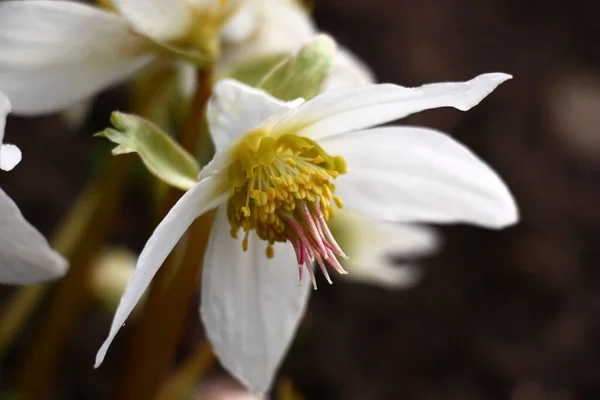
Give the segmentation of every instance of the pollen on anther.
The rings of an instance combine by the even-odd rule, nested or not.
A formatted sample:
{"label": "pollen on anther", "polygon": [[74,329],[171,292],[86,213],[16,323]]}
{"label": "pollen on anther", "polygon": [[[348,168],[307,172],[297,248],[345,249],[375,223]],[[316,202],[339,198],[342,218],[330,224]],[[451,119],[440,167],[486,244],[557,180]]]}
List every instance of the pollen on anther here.
{"label": "pollen on anther", "polygon": [[266,249],[266,257],[270,259],[272,259],[274,256],[274,249],[272,245],[270,244],[269,244]]}
{"label": "pollen on anther", "polygon": [[343,208],[344,203],[340,196],[335,195],[334,197],[333,195],[333,200],[337,207],[341,209],[342,208]]}
{"label": "pollen on anther", "polygon": [[244,239],[242,241],[242,248],[245,253],[248,249],[248,235],[247,233],[244,237]]}

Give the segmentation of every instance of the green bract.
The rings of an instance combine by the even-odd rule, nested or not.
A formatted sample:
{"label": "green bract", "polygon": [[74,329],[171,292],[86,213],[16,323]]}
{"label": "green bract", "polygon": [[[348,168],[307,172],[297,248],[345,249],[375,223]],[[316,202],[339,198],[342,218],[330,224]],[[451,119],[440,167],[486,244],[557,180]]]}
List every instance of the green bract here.
{"label": "green bract", "polygon": [[318,35],[312,42],[304,46],[296,55],[287,57],[269,72],[257,86],[262,89],[282,100],[290,101],[298,98],[311,99],[320,93],[323,85],[329,75],[335,51],[335,43],[328,35]]}
{"label": "green bract", "polygon": [[192,156],[156,125],[138,116],[117,112],[113,112],[111,116],[111,122],[115,128],[108,128],[96,135],[108,138],[112,142],[118,144],[111,152],[115,155],[136,152],[150,171],[160,179],[170,185],[182,190],[187,191],[196,184],[198,175],[200,171],[200,166]]}

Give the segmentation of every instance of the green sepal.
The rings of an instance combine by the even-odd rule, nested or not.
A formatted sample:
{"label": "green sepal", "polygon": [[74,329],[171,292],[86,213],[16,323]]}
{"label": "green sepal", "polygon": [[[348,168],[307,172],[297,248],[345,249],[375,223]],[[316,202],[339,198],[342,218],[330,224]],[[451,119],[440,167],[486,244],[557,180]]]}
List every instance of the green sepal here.
{"label": "green sepal", "polygon": [[120,112],[113,112],[111,116],[111,122],[115,129],[108,128],[94,136],[105,137],[117,145],[112,151],[112,155],[117,155],[135,152],[139,155],[144,164],[151,173],[169,185],[185,191],[197,184],[197,177],[200,171],[200,167],[196,159],[177,143],[159,127],[149,121],[137,116]]}
{"label": "green sepal", "polygon": [[290,101],[299,98],[310,99],[319,94],[330,73],[336,49],[335,41],[326,35],[317,35],[313,41],[303,47],[296,55],[288,56],[272,69],[261,81],[257,86],[281,100]]}
{"label": "green sepal", "polygon": [[277,53],[253,58],[235,64],[231,67],[227,69],[217,77],[217,80],[228,78],[234,79],[247,85],[255,87],[259,85],[264,77],[284,60],[287,58],[287,54],[283,53]]}

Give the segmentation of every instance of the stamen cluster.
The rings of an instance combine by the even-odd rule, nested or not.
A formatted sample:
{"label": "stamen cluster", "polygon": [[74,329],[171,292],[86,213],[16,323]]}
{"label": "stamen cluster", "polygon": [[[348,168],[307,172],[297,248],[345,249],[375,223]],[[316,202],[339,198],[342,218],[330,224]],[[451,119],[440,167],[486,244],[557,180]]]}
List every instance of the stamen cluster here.
{"label": "stamen cluster", "polygon": [[335,207],[342,208],[342,199],[334,195],[335,187],[332,181],[345,171],[345,163],[341,157],[331,157],[311,140],[294,135],[285,135],[275,139],[258,132],[253,132],[240,142],[234,152],[235,161],[228,170],[231,188],[228,211],[233,237],[242,228],[245,234],[241,247],[247,249],[249,231],[254,230],[259,238],[268,242],[266,253],[267,257],[274,257],[273,243],[290,241],[296,253],[301,282],[305,265],[316,288],[312,265],[316,260],[327,280],[332,283],[325,267],[325,261],[340,273],[345,273],[335,256],[346,257],[329,231],[327,222],[334,214]]}

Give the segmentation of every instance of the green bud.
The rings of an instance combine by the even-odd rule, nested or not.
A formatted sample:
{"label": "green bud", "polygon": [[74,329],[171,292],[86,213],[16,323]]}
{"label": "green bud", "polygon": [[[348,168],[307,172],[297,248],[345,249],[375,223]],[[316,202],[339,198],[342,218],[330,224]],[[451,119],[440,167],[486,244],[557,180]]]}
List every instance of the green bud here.
{"label": "green bud", "polygon": [[318,35],[312,42],[304,46],[296,55],[287,57],[272,69],[259,83],[258,87],[283,100],[290,101],[298,98],[311,99],[320,93],[325,82],[329,75],[335,53],[336,47],[334,40],[326,35]]}
{"label": "green bud", "polygon": [[138,154],[145,165],[151,173],[166,183],[184,191],[188,190],[196,184],[198,175],[200,171],[200,167],[196,159],[156,125],[138,116],[114,111],[111,116],[111,122],[115,128],[108,128],[95,135],[106,138],[118,145],[112,151],[113,155],[125,154],[134,152]]}

